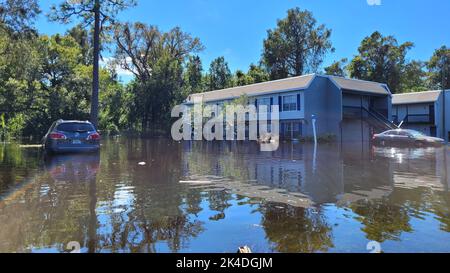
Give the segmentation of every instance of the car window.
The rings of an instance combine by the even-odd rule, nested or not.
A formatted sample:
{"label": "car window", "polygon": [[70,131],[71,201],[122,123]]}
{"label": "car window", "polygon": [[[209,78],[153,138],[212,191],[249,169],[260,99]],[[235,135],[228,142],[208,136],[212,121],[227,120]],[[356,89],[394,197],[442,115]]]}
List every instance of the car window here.
{"label": "car window", "polygon": [[393,136],[394,135],[398,135],[397,131],[389,131],[385,132],[385,135],[389,135]]}
{"label": "car window", "polygon": [[411,131],[408,133],[414,137],[419,137],[424,136],[424,134],[420,132],[416,131]]}
{"label": "car window", "polygon": [[398,135],[403,136],[410,136],[410,133],[406,131],[400,131],[399,130]]}
{"label": "car window", "polygon": [[59,125],[58,124],[57,129],[58,131],[69,132],[82,132],[95,131],[94,127],[90,124],[86,123],[63,123]]}

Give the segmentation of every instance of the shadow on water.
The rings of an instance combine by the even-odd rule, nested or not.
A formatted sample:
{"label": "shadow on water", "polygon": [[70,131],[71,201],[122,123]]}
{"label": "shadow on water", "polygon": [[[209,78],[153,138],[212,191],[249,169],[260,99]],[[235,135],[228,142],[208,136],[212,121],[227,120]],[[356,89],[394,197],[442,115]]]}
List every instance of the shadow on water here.
{"label": "shadow on water", "polygon": [[260,152],[258,145],[251,143],[177,142],[161,139],[105,139],[100,154],[43,157],[38,149],[25,149],[13,144],[0,146],[0,252],[65,252],[68,241],[80,242],[82,252],[234,252],[239,245],[248,244],[255,252],[365,252],[367,242],[374,240],[382,243],[383,251],[433,251],[450,252],[450,248],[446,243],[450,238],[450,210],[448,149],[444,147],[416,149],[324,144],[318,145],[284,143],[276,152]]}

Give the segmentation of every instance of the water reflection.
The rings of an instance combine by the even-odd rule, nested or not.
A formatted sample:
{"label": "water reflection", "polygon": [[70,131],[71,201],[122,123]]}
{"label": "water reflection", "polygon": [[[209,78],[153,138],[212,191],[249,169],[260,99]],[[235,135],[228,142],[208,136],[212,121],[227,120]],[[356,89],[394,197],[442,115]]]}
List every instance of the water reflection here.
{"label": "water reflection", "polygon": [[450,238],[450,209],[448,148],[401,149],[397,148],[354,147],[339,145],[321,144],[315,149],[313,145],[284,143],[277,152],[260,152],[258,146],[251,143],[216,143],[190,142],[178,143],[168,140],[114,139],[105,142],[99,155],[67,155],[43,157],[37,149],[24,149],[17,145],[3,145],[0,150],[0,252],[65,252],[68,241],[79,241],[83,252],[234,252],[239,245],[248,244],[256,252],[364,252],[368,241],[380,241],[385,252],[428,251],[450,252],[450,248],[446,243]]}

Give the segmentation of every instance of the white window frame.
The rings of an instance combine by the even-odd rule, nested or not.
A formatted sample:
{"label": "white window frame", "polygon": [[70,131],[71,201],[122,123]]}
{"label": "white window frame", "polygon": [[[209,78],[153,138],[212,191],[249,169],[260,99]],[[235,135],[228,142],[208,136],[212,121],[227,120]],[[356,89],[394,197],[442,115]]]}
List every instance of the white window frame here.
{"label": "white window frame", "polygon": [[271,110],[271,104],[270,106],[271,98],[269,97],[264,97],[259,99],[258,100],[258,110],[260,105],[266,105],[267,107],[267,111],[270,112]]}
{"label": "white window frame", "polygon": [[[297,95],[293,94],[295,95],[287,95],[282,97],[282,106],[283,112],[288,112],[297,111]],[[289,102],[290,103],[285,103],[286,98],[293,98],[293,101]],[[285,107],[286,105],[287,107],[287,108]]]}

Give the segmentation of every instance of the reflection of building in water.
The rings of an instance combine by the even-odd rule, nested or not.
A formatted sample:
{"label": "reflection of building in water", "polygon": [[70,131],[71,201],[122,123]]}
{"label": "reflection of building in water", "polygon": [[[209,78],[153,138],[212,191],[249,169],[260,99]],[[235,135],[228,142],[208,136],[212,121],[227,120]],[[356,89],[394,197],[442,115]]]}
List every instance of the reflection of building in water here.
{"label": "reflection of building in water", "polygon": [[416,149],[409,149],[368,147],[367,151],[357,144],[352,148],[346,146],[319,144],[316,151],[314,145],[285,143],[281,145],[279,150],[269,153],[259,151],[259,147],[250,143],[214,143],[195,142],[187,144],[187,152],[183,154],[184,175],[190,179],[210,182],[207,188],[219,183],[223,187],[248,197],[256,197],[269,201],[284,203],[296,206],[308,206],[312,204],[333,203],[345,205],[361,200],[381,199],[387,197],[400,188],[428,187],[435,189],[448,189],[449,181],[447,174],[450,170],[445,156],[448,150],[432,148]]}
{"label": "reflection of building in water", "polygon": [[436,148],[432,147],[426,148],[414,148],[410,149],[406,148],[392,148],[374,148],[374,153],[375,157],[380,159],[385,158],[389,162],[391,169],[393,185],[397,188],[410,188],[425,187],[442,190],[448,190],[449,182],[449,178],[448,173],[450,169],[447,159],[448,155],[448,150],[446,147]]}
{"label": "reflection of building in water", "polygon": [[[249,197],[260,197],[267,201],[275,201],[300,206],[309,205],[313,203],[333,203],[342,200],[351,201],[369,198],[379,198],[391,192],[392,173],[390,169],[389,161],[371,161],[368,154],[364,159],[359,150],[342,152],[338,145],[321,144],[315,150],[314,145],[292,144],[284,144],[275,152],[268,153],[259,151],[259,147],[250,143],[241,144],[192,142],[186,145],[187,152],[183,156],[183,163],[184,175],[190,180],[218,185]],[[306,195],[309,201],[305,203]]]}
{"label": "reflection of building in water", "polygon": [[[316,203],[331,202],[335,201],[335,196],[342,192],[342,165],[339,158],[339,154],[336,146],[320,147],[316,152],[320,156],[314,156],[314,146],[310,145],[290,144],[284,144],[275,152],[259,152],[259,146],[248,143],[242,144],[216,143],[197,143],[188,144],[187,148],[191,152],[185,153],[183,163],[185,176],[197,181],[205,180],[232,190],[246,196],[263,198],[268,201],[281,202],[299,206],[311,205],[311,201]],[[309,196],[309,201],[305,202],[305,195]],[[242,156],[237,156],[237,153],[242,153]]]}

